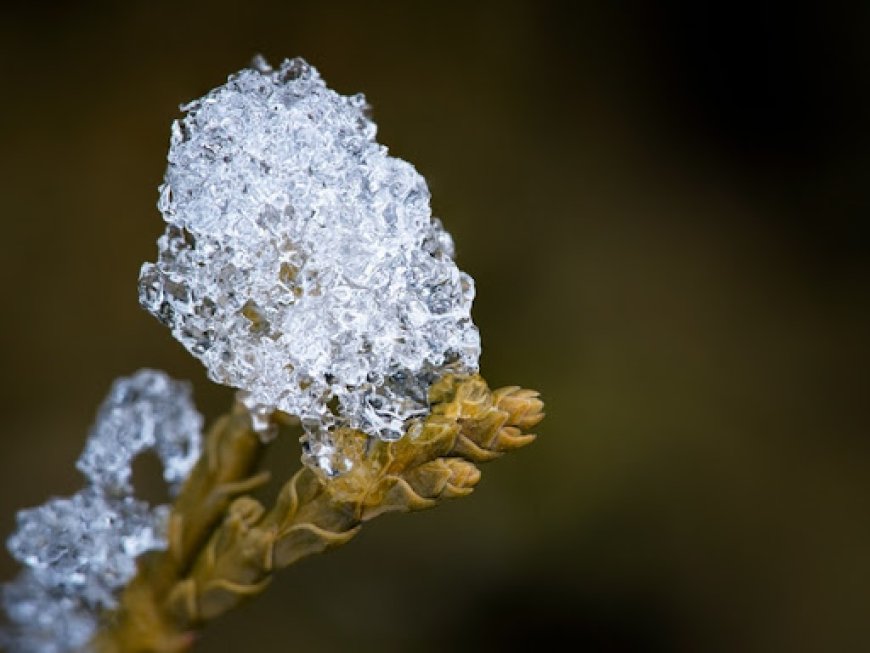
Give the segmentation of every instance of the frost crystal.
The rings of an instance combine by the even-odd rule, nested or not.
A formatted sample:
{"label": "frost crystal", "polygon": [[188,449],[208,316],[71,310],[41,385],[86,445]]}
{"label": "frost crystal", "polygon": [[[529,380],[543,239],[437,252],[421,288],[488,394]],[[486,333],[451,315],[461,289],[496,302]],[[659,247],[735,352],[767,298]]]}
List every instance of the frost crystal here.
{"label": "frost crystal", "polygon": [[92,487],[67,498],[53,499],[40,507],[20,511],[17,518],[18,530],[8,541],[8,548],[14,557],[33,570],[33,577],[46,587],[54,587],[83,597],[88,604],[110,607],[114,604],[113,591],[125,583],[135,572],[134,558],[146,550],[162,547],[161,524],[147,504],[128,497],[109,500]]}
{"label": "frost crystal", "polygon": [[96,627],[96,612],[116,605],[115,593],[135,575],[135,558],[147,550],[165,548],[164,528],[168,513],[167,506],[152,507],[132,497],[131,464],[136,455],[148,448],[154,448],[165,464],[165,479],[174,485],[182,482],[199,456],[202,419],[192,406],[189,387],[158,372],[144,369],[131,377],[117,380],[100,409],[77,467],[88,477],[91,485],[68,498],[56,498],[39,507],[20,511],[17,516],[18,530],[8,539],[9,552],[27,568],[17,579],[3,588],[3,603],[14,629],[0,634],[0,644],[17,653],[57,653],[80,650],[88,641]]}
{"label": "frost crystal", "polygon": [[166,174],[158,205],[168,226],[158,243],[158,262],[144,264],[140,277],[140,302],[171,329],[175,338],[204,363],[212,380],[247,391],[246,402],[267,410],[276,408],[300,416],[307,433],[307,458],[329,473],[339,473],[344,463],[333,456],[329,430],[346,425],[384,439],[400,438],[409,419],[427,412],[427,388],[440,374],[476,371],[480,349],[479,336],[470,316],[474,281],[454,265],[452,239],[431,214],[427,184],[411,164],[392,156],[375,140],[376,126],[367,116],[363,95],[346,97],[328,89],[316,70],[297,58],[272,71],[264,62],[230,77],[227,83],[184,107],[188,115],[173,124]]}
{"label": "frost crystal", "polygon": [[6,650],[22,653],[65,653],[84,649],[96,628],[96,620],[92,611],[81,599],[62,590],[45,586],[29,571],[24,571],[17,580],[4,586],[2,596],[10,621],[18,626],[15,631],[0,634],[0,644]]}
{"label": "frost crystal", "polygon": [[78,469],[87,476],[93,485],[101,487],[108,493],[132,493],[130,481],[132,460],[146,449],[154,449],[164,465],[164,477],[173,492],[189,472],[200,455],[200,436],[203,420],[192,404],[190,385],[174,381],[163,374],[143,369],[133,377],[116,381],[100,409],[84,451],[77,463]]}

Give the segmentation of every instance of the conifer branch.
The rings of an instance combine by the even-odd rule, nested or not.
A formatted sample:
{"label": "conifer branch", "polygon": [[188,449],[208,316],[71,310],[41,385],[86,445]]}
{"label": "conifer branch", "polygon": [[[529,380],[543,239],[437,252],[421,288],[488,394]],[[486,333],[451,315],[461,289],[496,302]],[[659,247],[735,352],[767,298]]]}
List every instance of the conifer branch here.
{"label": "conifer branch", "polygon": [[172,653],[189,649],[197,631],[208,622],[266,589],[276,571],[303,558],[347,543],[366,522],[384,513],[416,511],[435,507],[445,500],[469,495],[481,477],[479,465],[532,442],[536,436],[525,433],[543,418],[543,405],[536,392],[512,387],[491,392],[482,377],[448,377],[431,388],[432,411],[415,432],[395,442],[376,441],[355,430],[343,429],[336,434],[340,447],[359,456],[350,472],[332,479],[305,467],[294,474],[282,488],[270,510],[248,495],[235,497],[221,490],[227,487],[245,488],[262,446],[241,409],[218,422],[210,434],[206,453],[191,475],[172,510],[173,527],[178,533],[170,537],[170,549],[144,559],[137,576],[122,595],[120,609],[110,617],[94,644],[100,653]]}

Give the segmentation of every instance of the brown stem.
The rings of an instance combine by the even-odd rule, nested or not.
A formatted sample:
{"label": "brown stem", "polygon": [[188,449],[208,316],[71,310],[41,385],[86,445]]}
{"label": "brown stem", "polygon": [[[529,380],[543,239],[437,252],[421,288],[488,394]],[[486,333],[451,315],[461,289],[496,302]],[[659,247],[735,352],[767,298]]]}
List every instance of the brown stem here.
{"label": "brown stem", "polygon": [[251,427],[250,417],[242,405],[236,404],[230,414],[223,416],[215,423],[206,437],[205,450],[173,504],[168,527],[168,547],[166,551],[150,553],[140,558],[138,574],[123,593],[118,610],[106,616],[106,624],[93,643],[93,648],[101,653],[127,653],[140,652],[169,653],[186,650],[192,642],[193,634],[182,629],[165,609],[166,599],[173,588],[192,568],[200,551],[215,527],[225,516],[227,508],[236,496],[249,490],[266,479],[261,475],[250,477],[259,460],[264,445]]}

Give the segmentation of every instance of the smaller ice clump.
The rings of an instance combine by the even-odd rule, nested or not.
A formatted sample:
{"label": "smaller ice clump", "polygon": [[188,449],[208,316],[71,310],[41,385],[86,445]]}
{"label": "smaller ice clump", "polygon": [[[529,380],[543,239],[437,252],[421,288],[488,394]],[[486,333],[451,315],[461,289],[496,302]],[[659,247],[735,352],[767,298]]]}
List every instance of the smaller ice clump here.
{"label": "smaller ice clump", "polygon": [[194,409],[189,386],[156,371],[142,370],[130,377],[117,380],[101,407],[77,466],[89,480],[89,486],[68,498],[54,498],[42,506],[20,511],[17,516],[18,529],[6,542],[11,555],[26,567],[16,580],[3,587],[2,600],[13,627],[0,634],[0,645],[16,653],[64,653],[83,650],[96,628],[98,611],[116,606],[116,595],[136,572],[135,558],[148,550],[165,548],[165,529],[169,506],[152,507],[133,496],[131,464],[136,455],[153,448],[164,463],[164,475],[174,493],[197,461],[201,447],[202,416]]}
{"label": "smaller ice clump", "polygon": [[158,242],[158,261],[144,264],[140,276],[140,300],[207,369],[211,379],[245,391],[245,402],[259,414],[275,408],[299,416],[306,432],[306,460],[331,475],[346,471],[349,461],[336,457],[329,432],[344,425],[381,439],[399,439],[408,428],[408,420],[426,414],[428,386],[443,374],[476,372],[480,350],[479,334],[470,317],[475,282],[455,266],[453,240],[431,213],[427,183],[411,164],[392,156],[375,139],[376,130],[362,95],[343,96],[329,89],[315,69],[299,58],[273,69],[262,61],[230,77],[228,82],[182,108],[187,115],[173,124],[166,175],[158,205],[168,226]]}
{"label": "smaller ice clump", "polygon": [[93,485],[112,495],[131,493],[131,461],[144,450],[154,449],[163,464],[165,479],[174,493],[199,457],[203,419],[194,408],[189,384],[174,381],[162,373],[144,370],[133,377],[117,381],[101,406],[84,451],[76,465]]}

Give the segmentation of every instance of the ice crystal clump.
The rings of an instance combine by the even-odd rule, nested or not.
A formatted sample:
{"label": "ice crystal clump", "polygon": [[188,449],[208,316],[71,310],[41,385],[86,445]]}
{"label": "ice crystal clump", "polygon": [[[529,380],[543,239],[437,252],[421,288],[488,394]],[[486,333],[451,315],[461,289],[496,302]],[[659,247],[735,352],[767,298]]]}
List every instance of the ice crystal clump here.
{"label": "ice crystal clump", "polygon": [[17,580],[6,585],[2,592],[2,599],[11,622],[17,626],[14,630],[0,634],[0,644],[7,650],[19,653],[64,653],[83,650],[96,628],[96,620],[92,610],[76,595],[44,585],[31,571],[27,570],[20,575]]}
{"label": "ice crystal clump", "polygon": [[39,507],[20,511],[17,518],[18,530],[7,542],[13,556],[32,570],[34,578],[47,587],[63,588],[84,598],[86,603],[109,607],[114,604],[113,591],[123,585],[135,572],[134,558],[146,550],[162,547],[161,527],[158,517],[147,504],[131,497],[107,498],[93,488],[88,488],[68,498],[53,499]]}
{"label": "ice crystal clump", "polygon": [[140,302],[171,329],[175,338],[204,363],[212,380],[246,391],[246,402],[261,409],[277,408],[300,417],[307,434],[307,458],[329,473],[339,473],[349,462],[335,459],[329,433],[336,426],[349,426],[384,439],[401,438],[408,419],[426,412],[428,385],[445,372],[469,372],[477,369],[480,337],[469,315],[474,294],[473,280],[454,265],[452,239],[430,212],[428,184],[412,165],[391,155],[375,140],[376,126],[367,116],[364,96],[345,97],[327,88],[317,71],[299,58],[272,69],[262,62],[229,78],[228,83],[183,107],[187,115],[173,124],[166,174],[158,205],[168,226],[158,243],[158,262],[144,264],[140,277]]}
{"label": "ice crystal clump", "polygon": [[96,627],[97,611],[116,606],[116,593],[135,575],[135,558],[147,550],[165,548],[165,528],[168,506],[152,507],[134,497],[130,481],[132,460],[141,452],[152,447],[163,460],[166,480],[175,485],[182,482],[199,456],[202,419],[192,405],[189,387],[155,371],[144,370],[116,382],[99,410],[84,451],[76,464],[91,483],[72,497],[52,499],[42,506],[18,512],[17,529],[7,542],[9,553],[26,567],[17,579],[3,588],[3,603],[13,627],[0,635],[0,644],[17,653],[59,653],[79,650],[87,643]]}
{"label": "ice crystal clump", "polygon": [[131,461],[146,449],[154,449],[163,463],[164,477],[173,492],[187,475],[199,456],[203,419],[192,404],[190,385],[174,381],[164,374],[144,369],[133,377],[116,381],[101,407],[83,453],[77,463],[78,468],[92,483],[110,493],[131,493]]}

